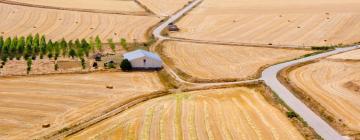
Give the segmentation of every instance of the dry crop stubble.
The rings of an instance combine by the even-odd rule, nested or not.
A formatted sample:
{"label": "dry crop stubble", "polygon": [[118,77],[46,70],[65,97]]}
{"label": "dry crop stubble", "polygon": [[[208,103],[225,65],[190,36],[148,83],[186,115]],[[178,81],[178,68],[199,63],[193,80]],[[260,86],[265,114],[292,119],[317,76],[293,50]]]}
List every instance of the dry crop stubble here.
{"label": "dry crop stubble", "polygon": [[[84,139],[94,137],[101,139],[106,138],[110,138],[116,135],[124,133],[125,125],[133,119],[138,120],[140,125],[130,134],[136,134],[136,138],[165,139],[233,139],[304,139],[299,132],[287,119],[281,112],[268,103],[261,94],[249,88],[241,87],[240,88],[218,89],[212,90],[196,91],[166,96],[151,100],[132,108],[117,116],[95,125],[69,138],[70,139]],[[159,129],[148,129],[150,127]],[[142,133],[147,131],[149,134]],[[121,139],[126,137],[117,137]],[[260,112],[260,117],[254,117],[259,115]]]}
{"label": "dry crop stubble", "polygon": [[[67,74],[44,76],[14,77],[4,78],[0,81],[0,125],[0,139],[16,139],[33,138],[47,133],[53,131],[57,131],[66,127],[96,116],[116,105],[124,103],[128,100],[163,89],[161,84],[155,73],[138,72],[134,73],[110,72],[99,72],[88,74]],[[49,123],[52,125],[48,128],[42,128],[42,125]],[[111,85],[115,88],[111,90],[106,88],[106,85]]]}

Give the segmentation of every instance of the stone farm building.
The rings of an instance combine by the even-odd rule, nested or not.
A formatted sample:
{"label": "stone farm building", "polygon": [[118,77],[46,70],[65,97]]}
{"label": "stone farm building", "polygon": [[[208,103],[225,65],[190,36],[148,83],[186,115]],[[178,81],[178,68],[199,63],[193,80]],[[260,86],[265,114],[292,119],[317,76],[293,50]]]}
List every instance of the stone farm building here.
{"label": "stone farm building", "polygon": [[162,65],[163,63],[160,57],[156,54],[143,50],[138,50],[130,52],[124,54],[123,57],[124,59],[128,59],[132,65],[133,68],[136,69],[158,69],[162,68]]}

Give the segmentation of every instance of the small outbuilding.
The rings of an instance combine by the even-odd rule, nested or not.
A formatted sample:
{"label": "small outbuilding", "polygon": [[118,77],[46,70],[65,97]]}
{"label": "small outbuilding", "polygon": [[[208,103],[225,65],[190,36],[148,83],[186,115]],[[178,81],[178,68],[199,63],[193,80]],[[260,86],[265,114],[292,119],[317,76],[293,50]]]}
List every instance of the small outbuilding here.
{"label": "small outbuilding", "polygon": [[137,50],[125,54],[123,55],[123,59],[125,59],[129,60],[133,69],[161,69],[163,64],[162,60],[161,59],[157,54],[143,50]]}

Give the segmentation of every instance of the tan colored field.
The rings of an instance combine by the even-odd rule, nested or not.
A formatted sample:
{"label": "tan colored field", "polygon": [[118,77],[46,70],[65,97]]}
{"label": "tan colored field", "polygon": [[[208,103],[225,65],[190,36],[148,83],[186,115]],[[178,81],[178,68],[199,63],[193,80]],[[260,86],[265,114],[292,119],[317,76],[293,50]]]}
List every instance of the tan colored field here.
{"label": "tan colored field", "polygon": [[287,0],[224,0],[220,2],[217,0],[205,0],[200,6],[179,21],[178,24],[181,30],[179,33],[173,33],[169,35],[176,37],[203,40],[244,43],[261,44],[268,44],[289,46],[293,47],[302,46],[309,46],[332,45],[342,43],[352,43],[360,41],[360,1],[356,0],[303,0],[299,1]]}
{"label": "tan colored field", "polygon": [[287,119],[282,113],[267,102],[261,94],[249,88],[242,87],[240,88],[222,89],[199,91],[171,95],[151,100],[128,110],[122,114],[100,123],[69,138],[70,139],[89,139],[93,138],[98,139],[155,139],[159,140],[172,139],[225,139],[229,140],[268,139],[303,139],[302,135],[297,130]]}
{"label": "tan colored field", "polygon": [[350,62],[342,61],[326,60],[322,60],[318,62],[300,67],[290,72],[289,79],[297,86],[304,91],[324,107],[331,113],[332,113],[336,120],[340,119],[351,129],[360,132],[360,72],[360,62]]}
{"label": "tan colored field", "polygon": [[[132,73],[112,72],[98,72],[100,73],[61,75],[11,78],[0,78],[0,139],[30,139],[38,135],[42,135],[51,131],[60,130],[66,126],[75,124],[82,120],[88,119],[100,114],[104,111],[124,102],[132,98],[138,97],[148,93],[162,89],[163,87],[160,83],[155,73],[150,73],[136,72]],[[42,128],[42,125],[48,123],[52,124],[50,128]],[[112,85],[115,89],[107,89],[105,85]]]}
{"label": "tan colored field", "polygon": [[7,0],[21,3],[38,5],[55,7],[66,8],[86,9],[93,10],[102,10],[119,12],[123,11],[128,12],[147,12],[135,2],[132,0]]}
{"label": "tan colored field", "polygon": [[175,67],[188,74],[197,78],[204,79],[221,79],[234,78],[245,79],[254,78],[261,67],[271,65],[280,62],[293,59],[301,56],[308,53],[312,51],[267,48],[253,47],[233,46],[223,45],[201,44],[196,43],[174,42],[165,42],[163,51],[166,56],[170,58],[174,63]]}
{"label": "tan colored field", "polygon": [[145,36],[148,29],[156,24],[160,19],[156,17],[138,16],[120,15],[108,14],[92,13],[58,10],[38,8],[0,4],[0,17],[2,21],[0,24],[0,36],[20,36],[37,33],[44,34],[49,38],[54,40],[58,40],[62,38],[71,39],[94,37],[98,35],[105,43],[107,38],[114,38],[114,41],[118,41],[122,36],[130,41],[137,38],[137,41],[144,41],[146,40]]}
{"label": "tan colored field", "polygon": [[353,60],[360,60],[360,49],[358,49],[356,50],[351,51],[344,53],[338,54],[330,57],[328,58],[334,59],[338,59]]}
{"label": "tan colored field", "polygon": [[149,8],[149,10],[153,12],[157,15],[162,16],[167,16],[171,15],[182,8],[191,0],[138,0],[139,2],[148,8]]}

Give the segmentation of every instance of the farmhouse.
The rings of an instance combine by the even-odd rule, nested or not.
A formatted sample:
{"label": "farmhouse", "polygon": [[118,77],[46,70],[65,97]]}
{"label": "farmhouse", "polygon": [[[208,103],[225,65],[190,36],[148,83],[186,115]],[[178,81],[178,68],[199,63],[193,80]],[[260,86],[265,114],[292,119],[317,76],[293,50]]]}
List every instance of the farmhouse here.
{"label": "farmhouse", "polygon": [[143,50],[135,50],[137,51],[130,52],[123,55],[123,58],[129,60],[131,64],[134,69],[158,69],[162,68],[162,61],[160,57],[156,54]]}

